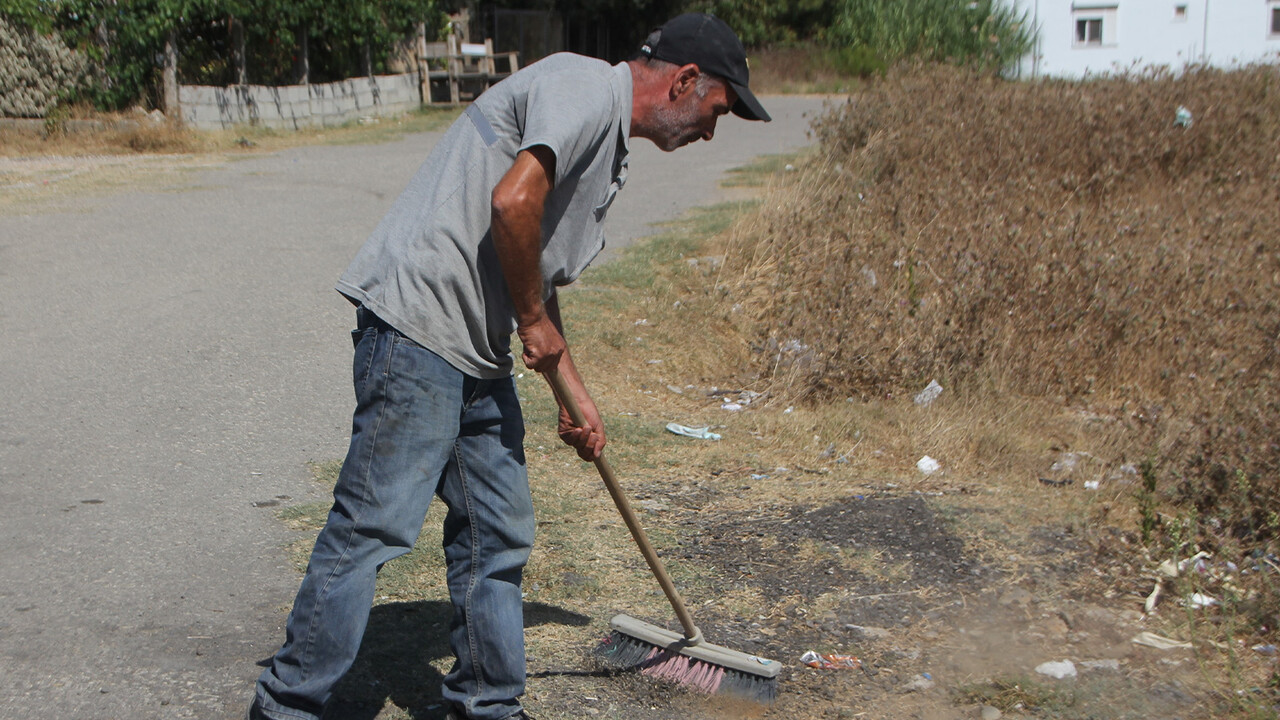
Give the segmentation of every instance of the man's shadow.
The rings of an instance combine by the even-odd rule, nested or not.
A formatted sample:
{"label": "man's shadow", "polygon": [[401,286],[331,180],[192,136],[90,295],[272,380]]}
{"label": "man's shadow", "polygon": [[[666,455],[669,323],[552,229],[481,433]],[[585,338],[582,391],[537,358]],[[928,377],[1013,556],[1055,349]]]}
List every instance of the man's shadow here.
{"label": "man's shadow", "polygon": [[[374,720],[388,700],[407,711],[413,720],[441,720],[449,708],[439,693],[443,676],[436,664],[443,660],[446,668],[452,664],[453,657],[448,638],[449,622],[453,611],[450,603],[443,601],[418,601],[385,604],[373,607],[361,647],[352,668],[335,689],[333,698],[325,712],[324,720]],[[524,623],[526,628],[550,623],[580,627],[589,624],[590,617],[542,603],[524,603]]]}

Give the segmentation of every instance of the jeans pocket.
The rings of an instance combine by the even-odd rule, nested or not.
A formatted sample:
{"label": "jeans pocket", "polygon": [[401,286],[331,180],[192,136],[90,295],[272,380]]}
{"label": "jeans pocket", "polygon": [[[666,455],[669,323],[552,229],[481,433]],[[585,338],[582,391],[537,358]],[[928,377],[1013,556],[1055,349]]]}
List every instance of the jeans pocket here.
{"label": "jeans pocket", "polygon": [[354,348],[353,369],[353,383],[357,398],[361,397],[372,368],[378,330],[375,326],[351,331]]}

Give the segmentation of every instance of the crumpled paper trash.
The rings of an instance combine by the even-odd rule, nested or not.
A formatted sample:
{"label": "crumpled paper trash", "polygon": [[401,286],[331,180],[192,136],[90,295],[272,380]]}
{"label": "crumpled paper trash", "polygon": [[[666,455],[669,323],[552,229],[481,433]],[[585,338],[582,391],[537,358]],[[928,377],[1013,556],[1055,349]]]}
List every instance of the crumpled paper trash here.
{"label": "crumpled paper trash", "polygon": [[1070,659],[1060,661],[1049,661],[1036,666],[1035,671],[1039,674],[1045,675],[1057,679],[1073,678],[1077,676],[1077,670],[1074,664]]}
{"label": "crumpled paper trash", "polygon": [[665,428],[671,433],[688,437],[700,439],[715,440],[721,440],[721,435],[710,431],[709,427],[694,428],[674,423],[668,423]]}
{"label": "crumpled paper trash", "polygon": [[1193,647],[1190,642],[1176,640],[1157,635],[1155,633],[1144,631],[1135,636],[1131,640],[1132,643],[1162,650],[1179,649],[1189,649]]}
{"label": "crumpled paper trash", "polygon": [[926,407],[933,403],[943,391],[943,387],[934,378],[929,384],[914,397],[913,401],[917,406]]}

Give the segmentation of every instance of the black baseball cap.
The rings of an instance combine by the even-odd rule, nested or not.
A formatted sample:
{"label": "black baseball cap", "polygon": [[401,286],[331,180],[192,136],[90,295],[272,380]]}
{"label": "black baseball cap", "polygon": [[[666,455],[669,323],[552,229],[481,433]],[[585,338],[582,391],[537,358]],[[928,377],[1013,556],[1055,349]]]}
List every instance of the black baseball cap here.
{"label": "black baseball cap", "polygon": [[771,121],[771,118],[748,87],[749,71],[745,50],[733,30],[723,21],[713,15],[698,13],[687,13],[674,18],[650,33],[640,51],[643,55],[679,65],[694,64],[702,71],[721,77],[733,88],[738,98],[732,109],[732,113],[749,120]]}

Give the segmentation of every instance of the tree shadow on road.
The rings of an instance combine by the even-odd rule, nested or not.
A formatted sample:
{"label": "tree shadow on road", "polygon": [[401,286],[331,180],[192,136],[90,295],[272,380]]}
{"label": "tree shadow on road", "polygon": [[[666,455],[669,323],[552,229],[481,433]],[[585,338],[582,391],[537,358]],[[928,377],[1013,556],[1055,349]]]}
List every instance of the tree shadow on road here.
{"label": "tree shadow on road", "polygon": [[[448,637],[452,605],[444,601],[418,601],[382,604],[373,607],[363,641],[353,667],[335,689],[334,698],[325,712],[324,720],[374,720],[389,700],[415,720],[442,720],[448,708],[439,691],[443,676],[436,666],[438,660],[453,662]],[[546,624],[585,626],[591,621],[589,617],[542,603],[525,603],[525,628]]]}

